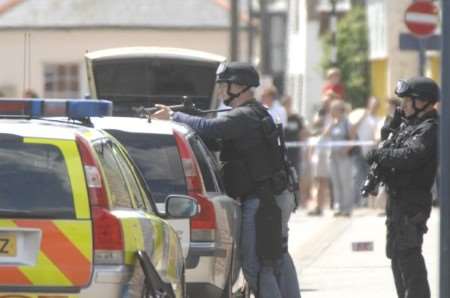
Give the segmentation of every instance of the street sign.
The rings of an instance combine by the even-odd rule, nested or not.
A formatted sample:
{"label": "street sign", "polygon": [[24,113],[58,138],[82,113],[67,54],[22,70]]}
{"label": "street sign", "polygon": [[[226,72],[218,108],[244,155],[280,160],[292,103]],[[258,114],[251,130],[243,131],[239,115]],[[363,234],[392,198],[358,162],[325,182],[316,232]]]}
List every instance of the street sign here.
{"label": "street sign", "polygon": [[418,37],[425,37],[431,35],[435,30],[439,22],[439,12],[438,8],[434,3],[430,1],[425,1],[423,0],[412,3],[407,9],[405,13],[405,23],[408,28],[412,33]]}
{"label": "street sign", "polygon": [[406,50],[419,51],[421,47],[420,43],[422,42],[423,47],[427,50],[440,51],[442,46],[442,39],[441,35],[437,35],[435,34],[428,36],[424,38],[420,38],[410,33],[399,33],[399,46],[400,50]]}

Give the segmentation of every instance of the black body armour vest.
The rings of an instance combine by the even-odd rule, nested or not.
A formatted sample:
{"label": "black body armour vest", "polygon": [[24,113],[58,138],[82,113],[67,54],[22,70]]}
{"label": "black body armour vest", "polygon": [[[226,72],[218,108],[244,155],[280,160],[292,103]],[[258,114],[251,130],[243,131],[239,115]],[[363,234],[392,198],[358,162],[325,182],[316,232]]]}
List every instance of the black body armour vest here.
{"label": "black body armour vest", "polygon": [[269,113],[261,104],[255,101],[252,101],[240,107],[239,107],[243,124],[255,127],[251,131],[252,135],[244,136],[242,138],[224,142],[220,157],[224,164],[223,169],[223,177],[227,194],[234,198],[244,198],[249,195],[256,193],[259,187],[263,185],[272,189],[273,194],[279,194],[287,187],[288,179],[284,163],[284,159],[280,145],[280,134],[281,129],[278,129]]}

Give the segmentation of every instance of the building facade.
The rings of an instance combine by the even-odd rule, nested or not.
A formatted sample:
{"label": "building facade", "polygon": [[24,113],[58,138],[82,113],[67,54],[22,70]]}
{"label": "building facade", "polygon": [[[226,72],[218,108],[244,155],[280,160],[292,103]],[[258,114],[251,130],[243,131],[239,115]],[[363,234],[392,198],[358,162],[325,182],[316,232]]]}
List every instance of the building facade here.
{"label": "building facade", "polygon": [[[0,39],[2,43],[0,50],[0,64],[4,70],[0,74],[0,93],[6,97],[20,97],[25,89],[32,89],[42,96],[56,98],[83,97],[88,91],[84,59],[85,52],[114,47],[141,46],[176,47],[198,50],[228,57],[229,51],[229,8],[220,0],[193,0],[180,7],[178,0],[159,1],[155,0],[126,0],[120,1],[98,0],[64,0],[19,1],[13,0],[15,2],[0,14]],[[240,37],[240,57],[246,58],[247,33],[242,29]],[[242,28],[246,28],[244,16],[241,21]]]}
{"label": "building facade", "polygon": [[304,0],[289,0],[288,19],[288,46],[285,93],[293,97],[293,109],[310,120],[320,102],[321,88],[323,81],[322,71],[320,67],[320,62],[322,54],[322,49],[320,39],[320,19],[317,10],[318,1]]}
{"label": "building facade", "polygon": [[[396,1],[384,0],[367,0],[367,11],[369,31],[369,56],[371,68],[371,78],[372,88],[371,93],[379,98],[382,102],[386,102],[389,97],[394,96],[394,92],[397,80],[413,76],[419,74],[419,52],[416,50],[405,50],[401,49],[400,34],[410,34],[405,24],[404,19],[406,8],[414,1],[410,0],[400,0]],[[440,80],[440,55],[438,50],[428,50],[426,53],[426,59],[425,74],[439,82]],[[383,113],[385,111],[386,103],[384,106]],[[435,33],[439,35],[439,30]]]}

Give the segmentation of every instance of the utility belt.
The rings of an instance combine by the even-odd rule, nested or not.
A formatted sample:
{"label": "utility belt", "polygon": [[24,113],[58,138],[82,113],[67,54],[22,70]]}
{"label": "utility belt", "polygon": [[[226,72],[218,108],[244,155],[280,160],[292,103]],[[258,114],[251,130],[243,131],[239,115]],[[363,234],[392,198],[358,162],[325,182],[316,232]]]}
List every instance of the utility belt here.
{"label": "utility belt", "polygon": [[288,185],[288,175],[284,169],[277,171],[271,175],[269,174],[258,173],[261,177],[255,177],[255,173],[250,172],[248,165],[245,160],[234,160],[224,163],[222,170],[222,174],[226,192],[230,197],[237,198],[243,198],[251,194],[258,192],[258,189],[262,187],[270,187],[271,191],[274,195],[278,195],[286,189]]}

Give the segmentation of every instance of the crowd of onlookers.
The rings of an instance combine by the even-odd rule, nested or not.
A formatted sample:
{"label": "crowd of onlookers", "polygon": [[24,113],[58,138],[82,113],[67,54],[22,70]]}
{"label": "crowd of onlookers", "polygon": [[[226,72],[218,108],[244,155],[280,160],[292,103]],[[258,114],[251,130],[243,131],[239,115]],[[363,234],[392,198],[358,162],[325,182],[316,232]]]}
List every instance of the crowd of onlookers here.
{"label": "crowd of onlookers", "polygon": [[[308,211],[308,215],[315,216],[321,216],[325,209],[334,209],[334,216],[350,217],[354,207],[371,205],[377,207],[382,207],[384,201],[382,190],[379,198],[367,200],[361,198],[360,191],[369,171],[369,166],[365,159],[365,154],[380,141],[380,130],[385,120],[378,113],[380,106],[379,100],[373,96],[367,99],[366,107],[352,110],[350,103],[345,99],[345,88],[340,81],[340,70],[332,67],[326,74],[326,80],[322,89],[322,98],[313,119],[309,123],[292,111],[292,100],[288,95],[282,99],[277,99],[277,90],[273,87],[268,87],[262,91],[260,99],[268,108],[274,119],[282,123],[285,129],[285,136],[288,147],[288,158],[296,166],[300,179],[300,206]],[[391,111],[401,103],[395,98],[389,100],[387,110]]]}

